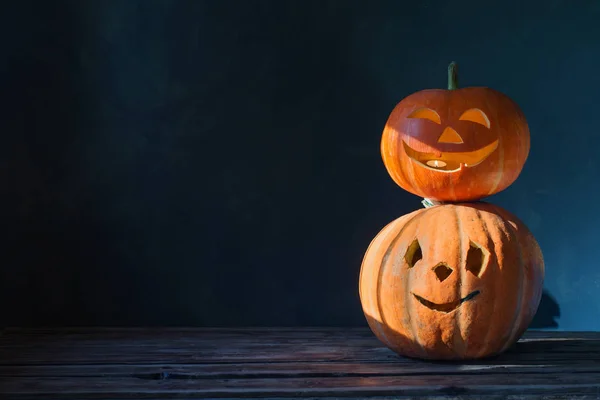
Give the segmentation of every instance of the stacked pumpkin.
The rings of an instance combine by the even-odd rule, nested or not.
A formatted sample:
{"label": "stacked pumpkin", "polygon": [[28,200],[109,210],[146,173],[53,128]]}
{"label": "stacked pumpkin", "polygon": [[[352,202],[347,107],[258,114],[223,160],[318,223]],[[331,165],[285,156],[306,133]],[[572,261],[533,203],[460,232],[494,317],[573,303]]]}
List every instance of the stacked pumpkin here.
{"label": "stacked pumpkin", "polygon": [[484,87],[457,88],[457,68],[453,62],[448,69],[448,90],[423,90],[404,98],[392,111],[382,134],[381,153],[387,172],[400,187],[424,199],[425,208],[400,217],[383,228],[370,244],[362,262],[359,288],[362,307],[371,330],[387,346],[401,355],[424,359],[475,359],[496,355],[511,347],[526,330],[537,310],[541,298],[545,264],[539,245],[529,230],[516,216],[497,206],[479,200],[506,189],[517,179],[526,161],[530,146],[530,136],[526,119],[517,104],[500,92]]}

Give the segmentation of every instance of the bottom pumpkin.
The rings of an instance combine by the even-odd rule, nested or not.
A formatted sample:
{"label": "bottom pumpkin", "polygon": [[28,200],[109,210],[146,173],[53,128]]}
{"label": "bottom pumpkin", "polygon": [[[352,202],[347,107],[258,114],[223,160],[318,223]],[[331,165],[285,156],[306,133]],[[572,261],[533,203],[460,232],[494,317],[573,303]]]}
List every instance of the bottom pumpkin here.
{"label": "bottom pumpkin", "polygon": [[458,360],[482,358],[502,353],[519,339],[533,319],[540,302],[544,277],[544,263],[541,249],[529,229],[516,217],[500,207],[487,203],[478,203],[445,204],[418,210],[397,219],[383,228],[370,244],[363,259],[360,274],[359,291],[362,308],[371,329],[378,339],[398,354],[413,358],[437,360]]}

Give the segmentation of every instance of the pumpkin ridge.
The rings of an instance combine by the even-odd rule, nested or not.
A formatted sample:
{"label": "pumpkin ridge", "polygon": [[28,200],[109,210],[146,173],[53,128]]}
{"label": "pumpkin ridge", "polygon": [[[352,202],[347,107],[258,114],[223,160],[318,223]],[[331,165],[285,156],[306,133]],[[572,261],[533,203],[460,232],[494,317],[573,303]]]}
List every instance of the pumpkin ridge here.
{"label": "pumpkin ridge", "polygon": [[[380,144],[380,149],[382,161],[383,161],[385,165],[386,156],[387,152],[392,148],[394,148],[394,142],[390,142],[389,136],[393,134],[394,132],[398,135],[397,131],[389,126],[389,120],[384,127],[384,129]],[[389,172],[390,176],[394,182],[399,182],[397,181],[408,183],[402,168],[401,169],[397,160],[397,153],[395,155],[393,163],[397,165],[397,168],[391,168]],[[393,111],[389,119],[391,120],[395,115],[395,111]],[[397,152],[397,146],[395,146],[395,152]]]}
{"label": "pumpkin ridge", "polygon": [[452,201],[457,201],[457,197],[453,181],[450,179],[449,183],[448,183],[450,195],[452,197]]}
{"label": "pumpkin ridge", "polygon": [[[368,259],[368,256],[373,249],[378,239],[378,236],[381,235],[389,229],[392,230],[393,226],[396,221],[394,220],[385,225],[380,231],[378,235],[371,241],[363,257],[359,274],[359,297],[363,306],[363,311],[365,308],[365,304],[371,304],[370,310],[372,306],[372,299],[366,301],[365,299],[371,297],[364,291],[362,282],[363,282],[365,278],[365,274],[370,273],[365,268],[365,263]],[[389,340],[383,329],[378,329],[379,334],[383,335],[384,342],[389,342]],[[375,307],[375,311],[380,314],[372,316],[374,318],[381,318],[380,312],[378,307]]]}
{"label": "pumpkin ridge", "polygon": [[[489,215],[485,215],[480,211],[484,211],[500,218],[504,222],[506,222],[506,218],[502,214],[496,207],[490,204],[485,204],[484,209],[478,209],[477,214],[480,219],[485,230],[485,234],[490,238],[493,236],[488,224],[493,223]],[[498,271],[500,270],[500,262],[498,258],[498,251],[496,247],[496,243],[492,240],[488,238],[490,249],[493,253]],[[502,286],[498,291],[498,286],[494,286],[494,294],[492,310],[492,316],[495,313],[498,306],[498,293],[503,293]],[[488,340],[490,333],[494,333],[493,329],[487,329],[484,343],[489,343]],[[490,346],[489,344],[481,351],[487,353]],[[493,228],[500,232],[502,228]],[[500,285],[503,281],[499,281]]]}
{"label": "pumpkin ridge", "polygon": [[518,301],[514,316],[511,324],[512,328],[509,333],[509,337],[505,345],[501,351],[505,351],[509,346],[513,344],[515,337],[521,329],[522,319],[525,314],[521,311],[525,293],[525,287],[526,282],[524,282],[525,274],[525,261],[523,257],[523,245],[521,242],[517,229],[510,224],[508,216],[500,214],[500,215],[506,222],[507,230],[513,234],[515,240],[518,244],[517,249],[519,257],[519,278],[518,283],[519,293]]}
{"label": "pumpkin ridge", "polygon": [[502,137],[499,137],[499,144],[496,150],[498,153],[497,159],[498,159],[498,170],[497,176],[494,183],[491,188],[488,192],[488,196],[492,195],[492,194],[496,193],[498,187],[503,179],[505,179],[505,166],[504,159],[505,147],[504,149],[505,142]]}
{"label": "pumpkin ridge", "polygon": [[[412,189],[412,191],[417,191],[419,187],[419,185],[416,179],[416,176],[414,168],[415,167],[411,162],[410,165],[410,173],[407,173],[404,168],[400,168],[400,170],[406,181],[411,185]],[[403,142],[401,139],[400,141],[398,141],[397,147],[401,147]],[[410,125],[407,130],[407,135],[409,135],[409,137],[411,132]],[[397,152],[399,153],[404,150],[398,149],[397,148]]]}
{"label": "pumpkin ridge", "polygon": [[[462,293],[462,289],[464,277],[463,263],[466,259],[463,254],[464,250],[464,230],[461,216],[459,214],[459,207],[452,207],[453,213],[457,221],[458,233],[458,245],[460,250],[458,254],[458,264],[454,267],[458,269],[459,274],[456,291],[461,299],[463,298]],[[459,356],[465,353],[465,341],[464,341],[462,328],[464,324],[462,320],[464,314],[462,312],[462,307],[458,307],[456,311],[458,316],[454,319],[456,331],[459,333],[454,335],[454,347],[459,348],[453,352]]]}
{"label": "pumpkin ridge", "polygon": [[[475,208],[475,213],[478,220],[482,221],[482,228],[486,237],[490,238],[490,233],[487,224],[487,220],[482,217],[481,210]],[[495,243],[491,240],[488,239],[488,243],[486,243],[490,253],[490,257],[495,257],[497,262]],[[488,338],[492,330],[488,329],[485,334],[482,343],[488,343]],[[497,303],[494,298],[492,305],[491,316],[495,313]],[[482,349],[481,353],[487,351],[487,347]],[[492,260],[490,258],[489,264]],[[493,291],[496,292],[496,290]]]}
{"label": "pumpkin ridge", "polygon": [[[386,264],[389,264],[390,255],[397,242],[407,228],[412,222],[416,223],[421,216],[424,215],[423,210],[420,210],[420,212],[407,219],[396,235],[389,244],[382,258],[378,271],[376,290],[377,302],[376,300],[377,309],[381,318],[381,321],[384,326],[388,326],[383,310],[381,296],[381,287]],[[424,350],[414,328],[412,314],[412,310],[408,309],[409,329],[412,336],[411,341],[414,347],[418,347],[421,353],[423,354]],[[405,288],[405,292],[409,292],[408,284],[408,280]]]}

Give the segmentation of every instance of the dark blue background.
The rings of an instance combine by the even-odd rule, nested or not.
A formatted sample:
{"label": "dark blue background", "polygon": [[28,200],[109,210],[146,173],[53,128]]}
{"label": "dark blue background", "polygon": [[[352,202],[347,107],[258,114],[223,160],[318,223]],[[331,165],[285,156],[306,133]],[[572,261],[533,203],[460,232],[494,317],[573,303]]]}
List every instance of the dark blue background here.
{"label": "dark blue background", "polygon": [[461,86],[486,85],[508,94],[524,109],[533,136],[530,156],[519,180],[504,192],[488,199],[519,215],[537,237],[547,260],[546,294],[534,326],[576,330],[600,330],[600,254],[597,205],[600,139],[600,1],[409,1],[205,1],[101,0],[91,1],[13,2],[3,6],[0,21],[2,44],[0,148],[2,251],[0,255],[0,325],[364,325],[357,289],[360,261],[370,241],[387,222],[420,206],[420,199],[399,189],[387,175],[379,155],[380,132],[395,103],[420,88],[445,87],[447,63],[459,62]]}

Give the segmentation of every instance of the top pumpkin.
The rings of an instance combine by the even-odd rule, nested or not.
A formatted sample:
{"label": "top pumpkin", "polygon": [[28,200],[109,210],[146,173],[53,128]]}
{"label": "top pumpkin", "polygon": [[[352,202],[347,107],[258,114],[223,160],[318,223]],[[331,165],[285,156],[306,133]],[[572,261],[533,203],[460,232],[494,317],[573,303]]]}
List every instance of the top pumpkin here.
{"label": "top pumpkin", "polygon": [[398,103],[389,117],[383,132],[381,143],[381,153],[386,169],[394,181],[402,188],[416,195],[438,201],[452,202],[473,201],[499,192],[505,189],[517,179],[527,159],[530,147],[530,133],[525,117],[518,105],[505,95],[493,89],[482,87],[457,88],[456,63],[451,63],[448,69],[448,90],[438,89],[420,91],[410,95]]}

